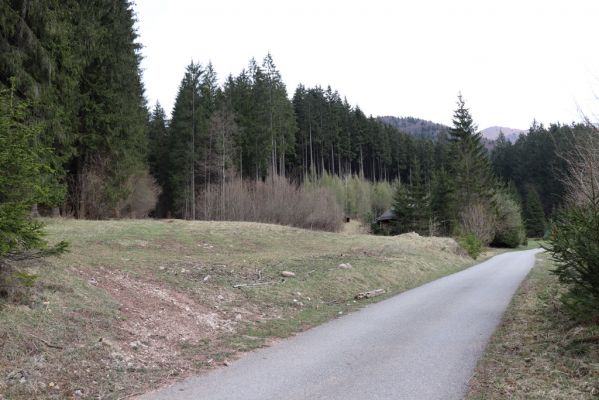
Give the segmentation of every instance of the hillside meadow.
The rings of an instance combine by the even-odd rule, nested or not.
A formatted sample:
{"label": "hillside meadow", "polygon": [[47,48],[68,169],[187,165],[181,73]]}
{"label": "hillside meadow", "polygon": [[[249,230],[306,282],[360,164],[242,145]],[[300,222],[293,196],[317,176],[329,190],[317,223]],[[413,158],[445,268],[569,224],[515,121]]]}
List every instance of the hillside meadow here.
{"label": "hillside meadow", "polygon": [[[21,269],[37,276],[32,288],[11,290],[0,310],[0,393],[7,399],[56,398],[87,398],[118,399],[158,387],[208,369],[226,365],[242,353],[265,345],[368,304],[470,266],[473,262],[452,239],[421,237],[413,233],[389,238],[362,234],[353,224],[346,233],[328,233],[257,223],[151,220],[88,221],[65,219],[47,219],[47,231],[50,244],[64,239],[70,242],[70,251],[62,256],[20,265]],[[359,292],[383,288],[385,295],[368,300],[353,300]],[[292,272],[295,276],[283,277],[283,271]]]}

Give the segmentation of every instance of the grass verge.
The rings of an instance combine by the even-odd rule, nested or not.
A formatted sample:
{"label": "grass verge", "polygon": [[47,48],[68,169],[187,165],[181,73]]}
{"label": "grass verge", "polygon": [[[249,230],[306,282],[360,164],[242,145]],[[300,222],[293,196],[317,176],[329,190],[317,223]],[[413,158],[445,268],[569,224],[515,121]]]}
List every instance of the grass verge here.
{"label": "grass verge", "polygon": [[[389,296],[470,266],[475,262],[461,254],[452,239],[424,238],[411,234],[394,237],[319,232],[255,223],[130,220],[110,221],[47,220],[49,241],[69,240],[72,251],[64,256],[20,267],[39,276],[35,286],[12,302],[0,302],[0,399],[56,399],[75,398],[118,399],[164,385],[189,375],[222,365],[240,354],[356,309],[373,300],[356,302],[353,297],[359,292],[383,287]],[[295,277],[283,278],[282,271],[295,272]],[[351,268],[339,268],[340,263],[351,264]]]}
{"label": "grass verge", "polygon": [[519,246],[518,250],[523,250],[539,248],[547,245],[548,243],[545,239],[533,238],[529,238],[526,245]]}
{"label": "grass verge", "polygon": [[599,393],[599,326],[593,325],[581,326],[575,323],[564,310],[559,300],[562,289],[554,275],[550,272],[554,265],[548,254],[544,253],[538,256],[537,264],[518,291],[506,313],[500,326],[492,338],[482,359],[470,383],[470,388],[467,399],[472,400],[511,399],[598,399]]}

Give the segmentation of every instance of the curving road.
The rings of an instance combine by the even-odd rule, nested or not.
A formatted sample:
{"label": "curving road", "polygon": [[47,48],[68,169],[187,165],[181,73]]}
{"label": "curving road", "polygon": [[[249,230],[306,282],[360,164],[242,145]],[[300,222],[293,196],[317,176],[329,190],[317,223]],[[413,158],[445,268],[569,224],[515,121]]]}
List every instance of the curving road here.
{"label": "curving road", "polygon": [[534,264],[535,254],[541,250],[529,250],[503,254],[463,271],[429,283],[310,330],[269,348],[251,353],[226,368],[221,368],[164,389],[141,397],[145,400],[288,400],[311,399],[342,400],[409,399],[462,399],[477,362],[518,286]]}

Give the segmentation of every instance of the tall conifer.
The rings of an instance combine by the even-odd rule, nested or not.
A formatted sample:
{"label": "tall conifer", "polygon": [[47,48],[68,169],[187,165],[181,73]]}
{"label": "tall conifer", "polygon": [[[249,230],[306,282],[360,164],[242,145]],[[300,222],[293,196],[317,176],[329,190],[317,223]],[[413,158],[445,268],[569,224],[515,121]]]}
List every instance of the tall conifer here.
{"label": "tall conifer", "polygon": [[450,144],[450,174],[452,197],[452,218],[457,221],[460,212],[478,202],[488,204],[492,197],[493,177],[486,151],[481,141],[481,134],[477,132],[477,128],[461,94],[459,94],[456,108],[453,118],[453,126],[449,131],[448,139]]}

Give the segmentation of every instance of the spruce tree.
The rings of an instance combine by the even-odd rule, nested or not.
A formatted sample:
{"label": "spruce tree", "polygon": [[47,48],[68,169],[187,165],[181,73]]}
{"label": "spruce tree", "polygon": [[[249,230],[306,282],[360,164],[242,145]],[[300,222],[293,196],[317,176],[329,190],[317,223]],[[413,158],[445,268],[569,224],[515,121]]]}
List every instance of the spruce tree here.
{"label": "spruce tree", "polygon": [[247,71],[243,70],[237,77],[229,76],[224,86],[223,93],[225,100],[230,107],[233,114],[234,121],[239,128],[233,138],[234,145],[236,152],[232,159],[239,176],[243,178],[253,176],[250,166],[252,164],[250,160],[251,156],[250,148],[251,150],[252,115],[253,104],[252,103],[252,85],[250,77]]}
{"label": "spruce tree", "polygon": [[481,134],[476,132],[477,128],[461,94],[459,94],[457,104],[458,106],[454,113],[453,120],[453,126],[449,131],[448,139],[450,146],[450,173],[452,196],[452,218],[456,221],[462,211],[476,203],[488,204],[492,197],[493,177],[486,151],[481,141]]}
{"label": "spruce tree", "polygon": [[402,233],[409,232],[414,230],[414,202],[411,192],[407,186],[403,184],[398,184],[394,195],[393,204],[393,211],[395,215],[395,219],[393,229],[394,233]]}
{"label": "spruce tree", "polygon": [[185,74],[181,82],[175,102],[169,127],[168,158],[169,172],[165,196],[169,201],[168,208],[175,216],[185,218],[192,218],[192,206],[196,199],[196,194],[192,187],[201,176],[199,152],[203,150],[206,144],[200,134],[202,111],[200,105],[203,70],[200,64],[192,62],[187,66]]}
{"label": "spruce tree", "polygon": [[425,174],[421,167],[419,162],[417,162],[413,170],[409,188],[413,211],[412,210],[413,217],[412,230],[420,234],[430,234],[430,225],[432,217],[430,189],[425,177]]}
{"label": "spruce tree", "polygon": [[[147,122],[148,118],[140,72],[140,46],[137,42],[132,6],[128,0],[119,0],[108,4],[82,3],[79,11],[82,19],[79,24],[80,43],[86,44],[79,55],[84,60],[79,87],[81,92],[78,110],[78,138],[76,142],[77,156],[71,165],[71,172],[79,176],[73,189],[81,201],[75,208],[77,216],[95,218],[118,215],[117,203],[128,195],[126,184],[128,178],[143,169],[147,151]],[[88,174],[99,178],[100,187],[91,187],[95,181],[85,181]],[[88,200],[91,190],[98,190],[98,194]]]}
{"label": "spruce tree", "polygon": [[430,203],[432,218],[440,234],[445,235],[452,234],[450,233],[452,217],[450,177],[444,168],[439,169],[434,171],[431,180],[431,198]]}
{"label": "spruce tree", "polygon": [[495,146],[491,154],[491,159],[493,170],[498,177],[502,177],[506,181],[512,180],[514,168],[517,168],[517,160],[515,160],[514,155],[513,146],[511,142],[507,140],[502,131],[495,143]]}
{"label": "spruce tree", "polygon": [[[67,180],[62,167],[75,153],[74,143],[76,139],[78,86],[82,61],[78,55],[77,37],[73,29],[76,19],[77,2],[70,0],[58,2],[53,0],[35,1],[12,0],[0,2],[0,87],[14,89],[17,96],[26,99],[31,109],[31,118],[39,128],[38,141],[53,149],[53,168],[55,176],[63,183]],[[49,206],[59,206],[55,198]]]}
{"label": "spruce tree", "polygon": [[56,181],[47,179],[53,172],[48,162],[53,156],[50,148],[44,146],[38,139],[40,125],[33,122],[31,109],[16,97],[13,90],[0,90],[0,171],[4,172],[0,176],[0,269],[6,261],[25,258],[33,251],[44,253],[55,253],[66,249],[66,243],[60,243],[57,247],[49,248],[43,238],[42,224],[30,217],[30,209],[33,204],[41,202],[50,202],[52,198],[62,197],[61,188]]}
{"label": "spruce tree", "polygon": [[149,168],[150,172],[162,189],[162,191],[154,214],[159,217],[164,217],[167,215],[168,207],[171,201],[170,196],[171,192],[169,178],[169,172],[171,169],[169,165],[169,133],[166,114],[161,105],[157,102],[151,112],[148,129],[148,139],[149,143],[148,158]]}
{"label": "spruce tree", "polygon": [[541,201],[537,191],[531,185],[527,188],[524,215],[527,237],[543,237],[545,233],[546,225],[545,215]]}

